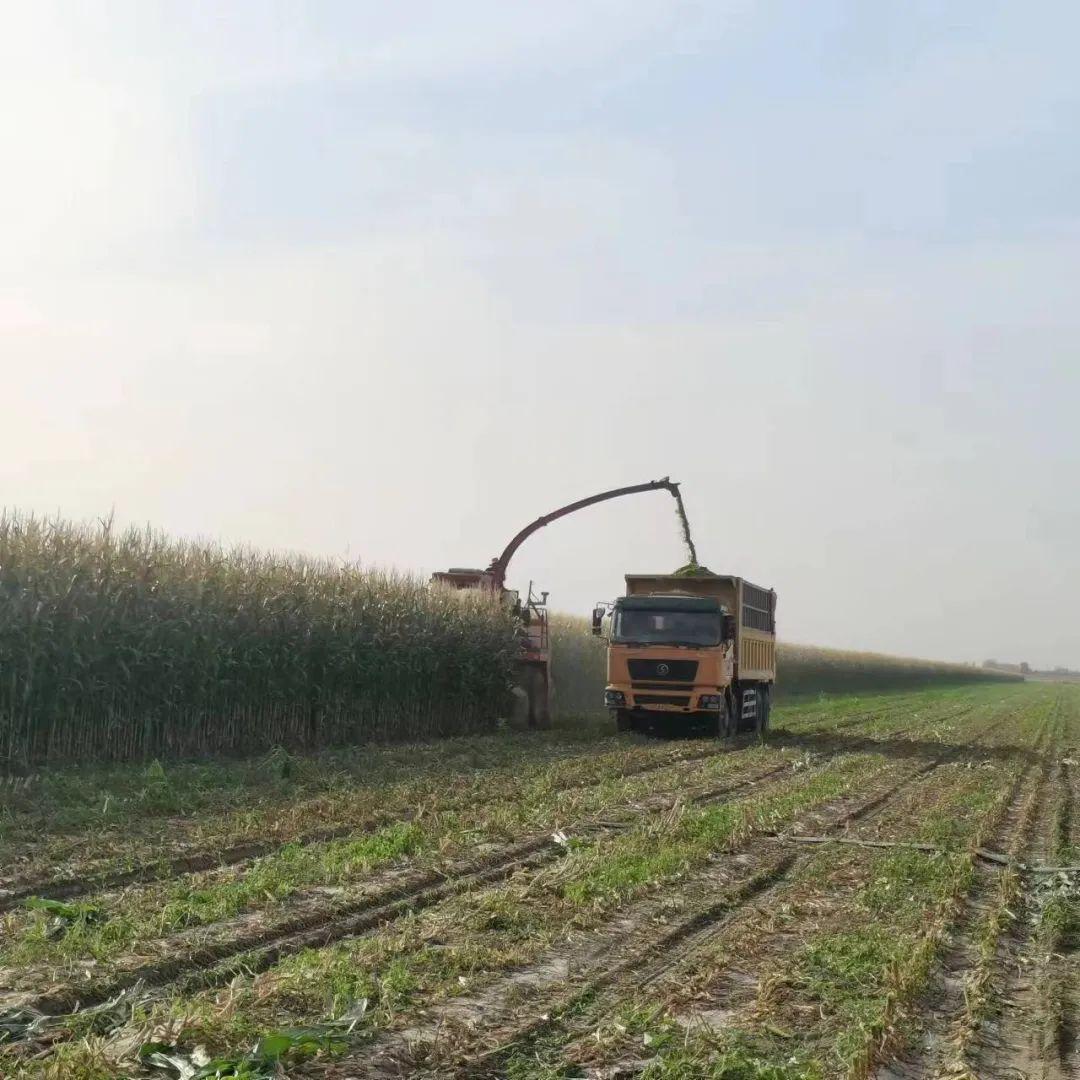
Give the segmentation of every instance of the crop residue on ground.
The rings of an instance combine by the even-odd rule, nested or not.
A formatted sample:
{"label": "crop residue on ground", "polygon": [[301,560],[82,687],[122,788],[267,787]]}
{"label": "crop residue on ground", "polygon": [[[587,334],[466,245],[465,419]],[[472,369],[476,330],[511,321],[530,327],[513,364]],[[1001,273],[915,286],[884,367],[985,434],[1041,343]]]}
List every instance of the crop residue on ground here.
{"label": "crop residue on ground", "polygon": [[270,755],[216,764],[154,764],[43,772],[0,792],[0,1076],[84,1079],[200,1076],[407,1077],[801,1077],[1074,1075],[1080,988],[1077,797],[1080,690],[1067,686],[993,684],[866,696],[840,696],[780,706],[767,742],[616,737],[592,720],[542,733],[470,736],[409,746]]}

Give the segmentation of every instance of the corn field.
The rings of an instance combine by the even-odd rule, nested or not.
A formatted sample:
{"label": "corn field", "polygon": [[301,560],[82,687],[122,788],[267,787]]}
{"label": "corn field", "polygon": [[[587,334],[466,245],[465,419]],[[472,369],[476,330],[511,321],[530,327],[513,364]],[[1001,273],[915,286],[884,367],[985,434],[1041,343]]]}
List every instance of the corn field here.
{"label": "corn field", "polygon": [[109,522],[91,527],[8,512],[0,517],[0,767],[55,760],[126,759],[256,751],[274,746],[313,746],[382,738],[404,738],[487,729],[506,711],[516,645],[512,617],[487,597],[432,588],[415,578],[315,560],[174,540],[149,530],[115,530]]}

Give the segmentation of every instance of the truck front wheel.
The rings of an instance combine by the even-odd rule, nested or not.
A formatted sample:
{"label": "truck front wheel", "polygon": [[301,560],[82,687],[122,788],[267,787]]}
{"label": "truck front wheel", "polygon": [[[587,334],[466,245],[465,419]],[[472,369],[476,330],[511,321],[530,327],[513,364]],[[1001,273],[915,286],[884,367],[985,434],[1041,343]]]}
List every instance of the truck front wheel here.
{"label": "truck front wheel", "polygon": [[729,696],[725,693],[721,699],[721,706],[715,722],[715,734],[720,739],[728,739],[735,733]]}
{"label": "truck front wheel", "polygon": [[616,733],[625,733],[633,731],[634,727],[632,718],[628,709],[616,709],[615,713]]}

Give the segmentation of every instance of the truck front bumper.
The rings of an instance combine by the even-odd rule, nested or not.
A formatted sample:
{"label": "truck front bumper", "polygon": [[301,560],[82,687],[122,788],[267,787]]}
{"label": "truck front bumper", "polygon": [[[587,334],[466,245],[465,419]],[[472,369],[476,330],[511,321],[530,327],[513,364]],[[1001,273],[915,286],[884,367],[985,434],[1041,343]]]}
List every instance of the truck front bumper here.
{"label": "truck front bumper", "polygon": [[605,706],[610,709],[626,709],[635,711],[676,712],[686,713],[719,712],[723,702],[723,693],[715,688],[707,688],[688,690],[673,690],[669,693],[621,690],[615,687],[608,687],[605,691]]}

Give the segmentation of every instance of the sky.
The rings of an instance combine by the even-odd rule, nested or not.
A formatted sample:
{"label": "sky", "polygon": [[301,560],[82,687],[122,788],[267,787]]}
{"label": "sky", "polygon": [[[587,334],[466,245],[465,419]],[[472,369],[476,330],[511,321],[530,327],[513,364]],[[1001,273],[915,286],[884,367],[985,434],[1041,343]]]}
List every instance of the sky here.
{"label": "sky", "polygon": [[[548,0],[544,3],[297,0],[39,2],[9,6],[0,45],[0,505],[87,520],[107,515],[185,535],[349,559],[416,572],[487,563],[528,520],[596,491],[668,476],[681,482],[702,563],[777,588],[779,633],[791,641],[976,662],[989,658],[1080,668],[1080,361],[1080,82],[1075,63],[1080,7],[1063,2],[996,2]],[[623,573],[667,571],[685,562],[671,499],[661,492],[592,507],[533,536],[511,564],[511,584],[550,589],[553,607],[582,614],[620,592]]]}

